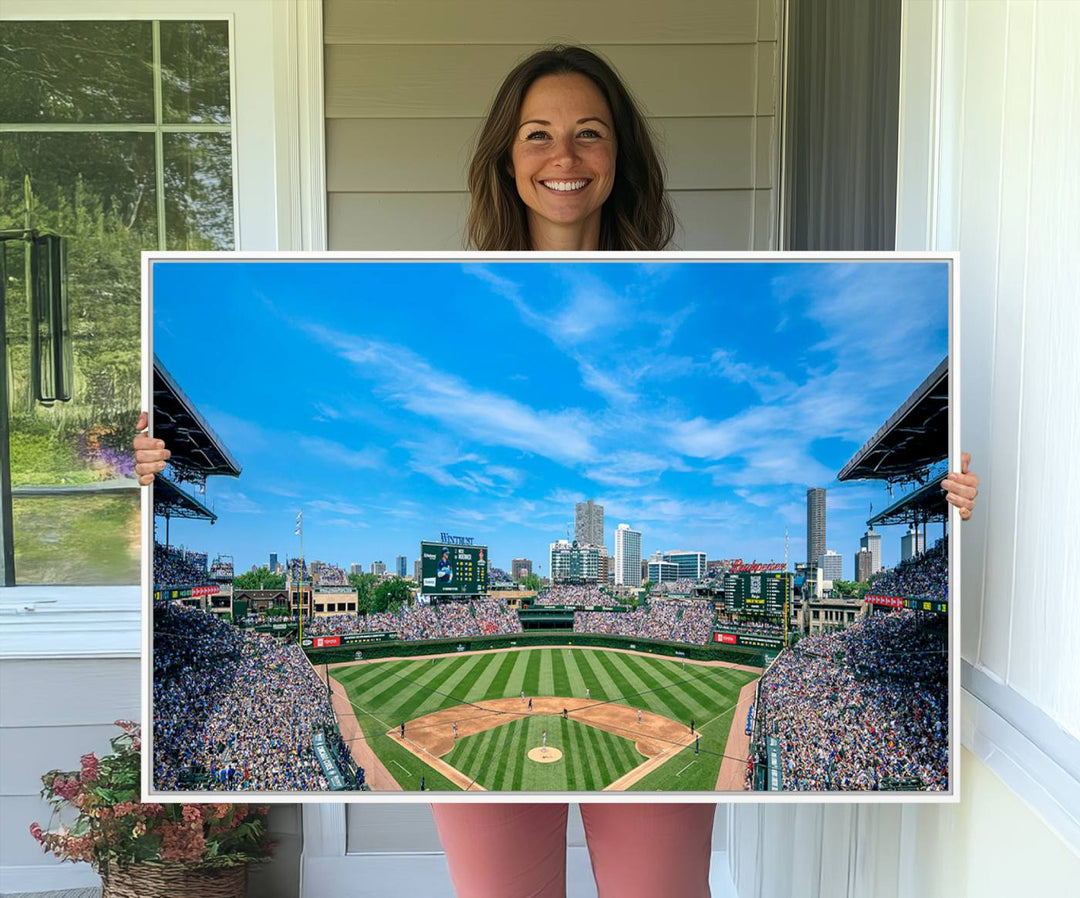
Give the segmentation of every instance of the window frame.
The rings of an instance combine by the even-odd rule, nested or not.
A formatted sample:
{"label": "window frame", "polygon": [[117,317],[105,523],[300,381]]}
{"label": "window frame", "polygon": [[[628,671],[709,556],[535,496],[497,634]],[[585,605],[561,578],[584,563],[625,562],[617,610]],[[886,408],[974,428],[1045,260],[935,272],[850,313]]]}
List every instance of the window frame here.
{"label": "window frame", "polygon": [[[225,20],[229,21],[235,240],[237,250],[322,250],[326,248],[326,214],[322,50],[322,3],[301,0],[256,4],[239,0],[55,0],[46,6],[37,0],[6,0],[0,10],[0,21],[129,20]],[[0,658],[101,657],[136,657],[140,654],[139,633],[140,596],[148,594],[148,571],[143,571],[141,587],[128,585],[87,587],[43,584],[0,588]],[[142,394],[145,408],[152,395],[149,372],[143,371]],[[149,489],[142,493],[143,518],[153,513]],[[98,634],[92,639],[83,639],[88,626]]]}

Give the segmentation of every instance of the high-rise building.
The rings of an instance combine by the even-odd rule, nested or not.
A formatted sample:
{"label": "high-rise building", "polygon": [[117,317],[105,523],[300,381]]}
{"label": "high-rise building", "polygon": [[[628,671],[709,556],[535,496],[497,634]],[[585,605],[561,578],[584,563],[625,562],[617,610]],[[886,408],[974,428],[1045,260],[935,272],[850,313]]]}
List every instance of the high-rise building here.
{"label": "high-rise building", "polygon": [[826,490],[822,488],[808,488],[807,493],[807,564],[815,563],[826,550]]}
{"label": "high-rise building", "polygon": [[871,573],[875,573],[881,570],[881,551],[882,539],[881,534],[876,532],[871,525],[860,539],[860,548],[868,549],[871,553]]}
{"label": "high-rise building", "polygon": [[599,578],[601,583],[609,583],[613,574],[613,559],[608,553],[607,547],[602,545],[600,547],[600,576]]}
{"label": "high-rise building", "polygon": [[277,553],[269,553],[269,565],[268,569],[270,573],[276,573],[278,561],[278,557]]}
{"label": "high-rise building", "polygon": [[641,582],[641,561],[642,533],[631,529],[628,524],[620,523],[615,532],[615,585],[640,586]]}
{"label": "high-rise building", "polygon": [[580,545],[600,546],[604,544],[604,508],[590,499],[586,502],[575,504],[575,539]]}
{"label": "high-rise building", "polygon": [[906,534],[901,537],[901,561],[907,561],[918,555],[922,554],[924,550],[924,539],[922,533],[912,525]]}
{"label": "high-rise building", "polygon": [[407,557],[403,555],[399,555],[396,559],[396,570],[398,577],[405,579],[407,576]]}
{"label": "high-rise building", "polygon": [[647,580],[657,584],[674,581],[680,578],[680,572],[678,563],[667,561],[663,557],[667,554],[657,551],[652,554],[647,562],[642,562],[646,569],[645,574]]}
{"label": "high-rise building", "polygon": [[532,560],[525,558],[514,558],[512,561],[512,568],[511,573],[512,579],[516,582],[520,582],[527,576],[532,573]]}
{"label": "high-rise building", "polygon": [[378,576],[383,576],[386,572],[386,564],[380,560],[371,563],[370,570],[371,573]]}
{"label": "high-rise building", "polygon": [[415,559],[413,565],[413,579],[417,584],[421,583],[422,562],[421,559]]}
{"label": "high-rise building", "polygon": [[830,581],[843,579],[842,564],[842,556],[831,550],[827,550],[818,556],[818,569],[821,570],[823,579]]}
{"label": "high-rise building", "polygon": [[559,540],[550,544],[549,562],[552,581],[556,583],[597,583],[600,578],[600,547],[580,545],[576,540],[572,543],[566,540]]}
{"label": "high-rise building", "polygon": [[350,574],[363,574],[363,568],[362,564],[358,563],[352,563],[349,570]]}
{"label": "high-rise building", "polygon": [[873,553],[869,548],[863,547],[855,554],[854,559],[855,580],[858,582],[864,582],[868,580],[872,574],[876,572],[873,563]]}
{"label": "high-rise building", "polygon": [[701,552],[685,550],[663,551],[663,561],[677,565],[679,571],[677,579],[690,579],[696,581],[700,581],[704,579],[706,571],[707,560],[705,552]]}

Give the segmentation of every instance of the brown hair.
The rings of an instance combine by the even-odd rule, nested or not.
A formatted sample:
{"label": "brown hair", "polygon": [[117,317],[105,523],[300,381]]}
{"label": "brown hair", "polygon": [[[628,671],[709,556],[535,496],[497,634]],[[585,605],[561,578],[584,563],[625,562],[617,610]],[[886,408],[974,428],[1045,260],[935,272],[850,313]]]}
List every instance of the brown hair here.
{"label": "brown hair", "polygon": [[578,46],[556,46],[533,53],[512,70],[501,85],[484,122],[468,172],[468,183],[471,199],[467,230],[470,247],[482,250],[529,250],[530,246],[526,214],[510,170],[510,150],[518,125],[518,117],[526,92],[537,79],[552,74],[581,74],[594,82],[606,100],[612,114],[617,146],[614,183],[609,197],[602,208],[599,250],[658,250],[666,247],[674,233],[674,217],[663,187],[663,167],[655,151],[647,123],[632,96],[610,65],[593,52]]}

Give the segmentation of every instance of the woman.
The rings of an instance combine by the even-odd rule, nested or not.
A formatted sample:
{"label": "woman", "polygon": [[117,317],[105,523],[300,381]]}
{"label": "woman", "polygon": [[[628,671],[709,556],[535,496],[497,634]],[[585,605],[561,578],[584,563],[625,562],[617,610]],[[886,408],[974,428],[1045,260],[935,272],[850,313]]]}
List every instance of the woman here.
{"label": "woman", "polygon": [[[579,47],[558,47],[537,52],[515,67],[500,87],[482,130],[467,178],[472,200],[468,223],[469,245],[480,250],[595,251],[659,250],[669,246],[675,223],[663,186],[663,173],[644,118],[615,72],[594,53]],[[457,893],[464,898],[533,896],[547,898],[565,895],[566,804],[458,804],[433,804],[433,811]],[[715,804],[582,804],[582,815],[600,897],[645,898],[668,894],[689,898],[709,896],[708,875]],[[944,481],[948,501],[957,506],[963,519],[970,517],[979,479],[967,471],[969,457],[964,454],[962,472]],[[136,437],[136,470],[143,485],[164,468],[169,454],[162,441]],[[147,426],[144,412],[138,429]]]}

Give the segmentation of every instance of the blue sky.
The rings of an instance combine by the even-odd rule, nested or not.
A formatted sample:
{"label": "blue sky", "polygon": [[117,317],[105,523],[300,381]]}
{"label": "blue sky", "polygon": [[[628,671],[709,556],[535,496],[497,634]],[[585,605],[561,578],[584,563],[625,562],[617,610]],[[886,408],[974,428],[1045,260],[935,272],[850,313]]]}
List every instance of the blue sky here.
{"label": "blue sky", "polygon": [[[217,524],[172,521],[170,543],[234,557],[238,570],[300,553],[293,521],[304,509],[304,556],[346,566],[418,558],[419,542],[451,531],[490,546],[493,563],[508,570],[512,557],[528,557],[546,574],[549,543],[573,529],[574,503],[591,497],[605,507],[605,542],[613,552],[615,527],[622,521],[643,532],[643,555],[666,549],[705,550],[710,558],[783,560],[786,527],[791,564],[805,559],[805,489],[827,487],[828,548],[841,553],[848,578],[871,504],[879,511],[892,501],[884,487],[872,482],[839,484],[834,475],[947,353],[947,266],[937,262],[486,262],[236,261],[156,262],[154,268],[154,350],[243,467],[241,478],[210,478],[205,498],[218,514]],[[885,564],[898,561],[901,528],[883,529]]]}

